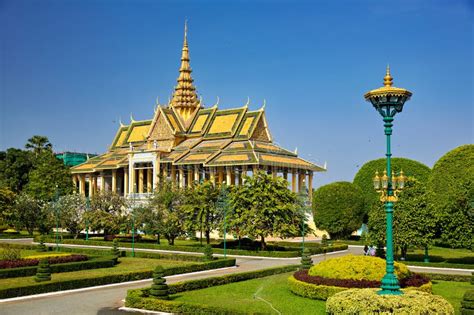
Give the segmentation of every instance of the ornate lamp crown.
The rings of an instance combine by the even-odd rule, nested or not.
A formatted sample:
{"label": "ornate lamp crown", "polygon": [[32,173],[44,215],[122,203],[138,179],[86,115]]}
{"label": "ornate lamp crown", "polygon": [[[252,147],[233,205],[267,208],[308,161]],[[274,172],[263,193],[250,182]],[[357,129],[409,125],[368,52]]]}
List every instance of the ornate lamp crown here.
{"label": "ornate lamp crown", "polygon": [[403,108],[404,103],[412,97],[412,93],[406,89],[394,87],[393,84],[393,79],[390,73],[390,68],[391,67],[387,66],[386,74],[384,78],[384,86],[367,92],[364,96],[367,101],[370,101],[375,108],[377,110],[384,116],[389,116],[393,117],[397,112],[401,112]]}

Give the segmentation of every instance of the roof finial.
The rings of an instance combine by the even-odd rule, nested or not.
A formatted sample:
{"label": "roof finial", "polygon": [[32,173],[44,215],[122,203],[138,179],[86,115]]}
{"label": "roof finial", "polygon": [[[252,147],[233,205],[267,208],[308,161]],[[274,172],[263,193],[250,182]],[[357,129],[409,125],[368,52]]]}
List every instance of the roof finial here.
{"label": "roof finial", "polygon": [[389,87],[391,87],[393,82],[393,79],[390,73],[390,67],[391,66],[387,65],[386,74],[384,78],[384,86]]}
{"label": "roof finial", "polygon": [[185,19],[184,34],[184,46],[187,46],[187,19]]}

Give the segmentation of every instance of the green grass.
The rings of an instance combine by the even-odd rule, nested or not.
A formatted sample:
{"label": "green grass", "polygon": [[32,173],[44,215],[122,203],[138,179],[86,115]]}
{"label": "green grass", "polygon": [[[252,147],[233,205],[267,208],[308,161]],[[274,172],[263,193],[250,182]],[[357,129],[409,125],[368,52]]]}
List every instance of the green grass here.
{"label": "green grass", "polygon": [[455,314],[460,314],[460,303],[462,299],[465,292],[469,289],[473,289],[474,286],[467,282],[460,282],[448,281],[434,280],[433,283],[433,294],[440,295],[446,299],[452,304],[455,309]]}
{"label": "green grass", "polygon": [[[154,269],[158,264],[165,268],[177,266],[197,264],[193,262],[187,262],[168,260],[164,260],[141,258],[122,257],[119,259],[120,263],[112,268],[104,268],[62,273],[52,275],[52,282],[58,282],[75,279],[99,277],[109,275],[114,275],[131,272],[149,271]],[[20,277],[18,278],[14,278],[0,279],[0,288],[10,288],[36,284],[32,277]]]}
{"label": "green grass", "polygon": [[455,263],[437,262],[431,262],[427,263],[416,261],[399,261],[407,265],[412,266],[432,267],[441,268],[452,268],[469,269],[473,269],[474,272],[474,265],[472,264],[459,264]]}
{"label": "green grass", "polygon": [[[474,257],[474,253],[472,250],[466,249],[457,249],[438,247],[430,247],[428,253],[431,256],[437,256],[442,257],[446,259],[452,258],[473,257]],[[413,249],[415,250],[409,252],[408,255],[413,254],[424,255],[424,249]]]}
{"label": "green grass", "polygon": [[294,295],[290,291],[287,286],[287,279],[291,273],[272,276],[219,286],[198,290],[184,292],[173,296],[175,301],[204,304],[228,308],[232,310],[237,310],[252,313],[275,313],[269,305],[262,300],[254,298],[254,293],[258,297],[262,298],[272,304],[277,309],[284,314],[325,314],[325,303],[322,301],[308,299]]}
{"label": "green grass", "polygon": [[[309,299],[297,296],[291,293],[287,286],[287,279],[291,273],[288,273],[240,282],[180,293],[172,296],[174,301],[203,304],[227,308],[231,310],[237,310],[249,313],[275,313],[268,304],[259,299],[254,298],[254,294],[270,303],[283,314],[325,314],[325,302],[323,301]],[[466,290],[471,289],[473,286],[466,282],[442,281],[433,281],[433,288],[434,294],[441,295],[453,305],[457,314],[459,314],[460,302]]]}

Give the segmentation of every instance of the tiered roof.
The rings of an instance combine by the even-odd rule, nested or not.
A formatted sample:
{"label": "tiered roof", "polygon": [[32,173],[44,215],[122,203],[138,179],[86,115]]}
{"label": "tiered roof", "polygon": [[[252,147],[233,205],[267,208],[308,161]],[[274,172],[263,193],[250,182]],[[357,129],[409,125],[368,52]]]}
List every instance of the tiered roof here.
{"label": "tiered roof", "polygon": [[274,144],[266,120],[264,106],[259,110],[254,111],[248,110],[248,102],[243,107],[230,109],[218,110],[217,104],[209,108],[203,108],[198,100],[191,73],[186,28],[182,53],[180,72],[177,85],[171,101],[165,106],[157,106],[152,120],[136,121],[132,120],[129,125],[120,125],[115,137],[107,153],[90,159],[84,163],[71,169],[73,173],[87,173],[107,169],[115,169],[128,165],[128,154],[138,152],[160,152],[160,162],[183,166],[199,164],[208,167],[239,165],[263,165],[302,169],[312,171],[325,171],[324,168],[299,158],[297,154],[282,148]]}

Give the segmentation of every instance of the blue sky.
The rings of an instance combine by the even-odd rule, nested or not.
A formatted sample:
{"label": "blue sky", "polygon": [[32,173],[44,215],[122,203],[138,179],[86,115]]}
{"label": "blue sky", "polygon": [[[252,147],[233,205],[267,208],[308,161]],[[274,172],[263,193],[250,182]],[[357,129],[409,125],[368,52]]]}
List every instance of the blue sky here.
{"label": "blue sky", "polygon": [[196,86],[206,105],[212,106],[219,95],[221,108],[241,107],[250,96],[250,109],[259,109],[266,98],[266,112],[272,134],[277,143],[292,150],[297,146],[299,155],[320,164],[328,163],[328,172],[315,176],[315,187],[338,180],[350,180],[366,161],[384,156],[383,124],[381,118],[363,97],[364,92],[381,86],[387,62],[391,67],[395,86],[408,88],[415,94],[395,120],[393,142],[393,155],[418,160],[430,166],[446,152],[462,144],[474,142],[473,120],[473,5],[466,1],[138,1],[85,0],[50,1],[0,0],[0,151],[10,147],[21,147],[34,134],[47,135],[57,151],[67,150],[96,153],[103,153],[114,137],[120,117],[127,124],[131,112],[136,120],[152,118],[156,96],[164,103],[168,100],[176,81],[182,44],[184,19],[188,19],[191,62]]}

